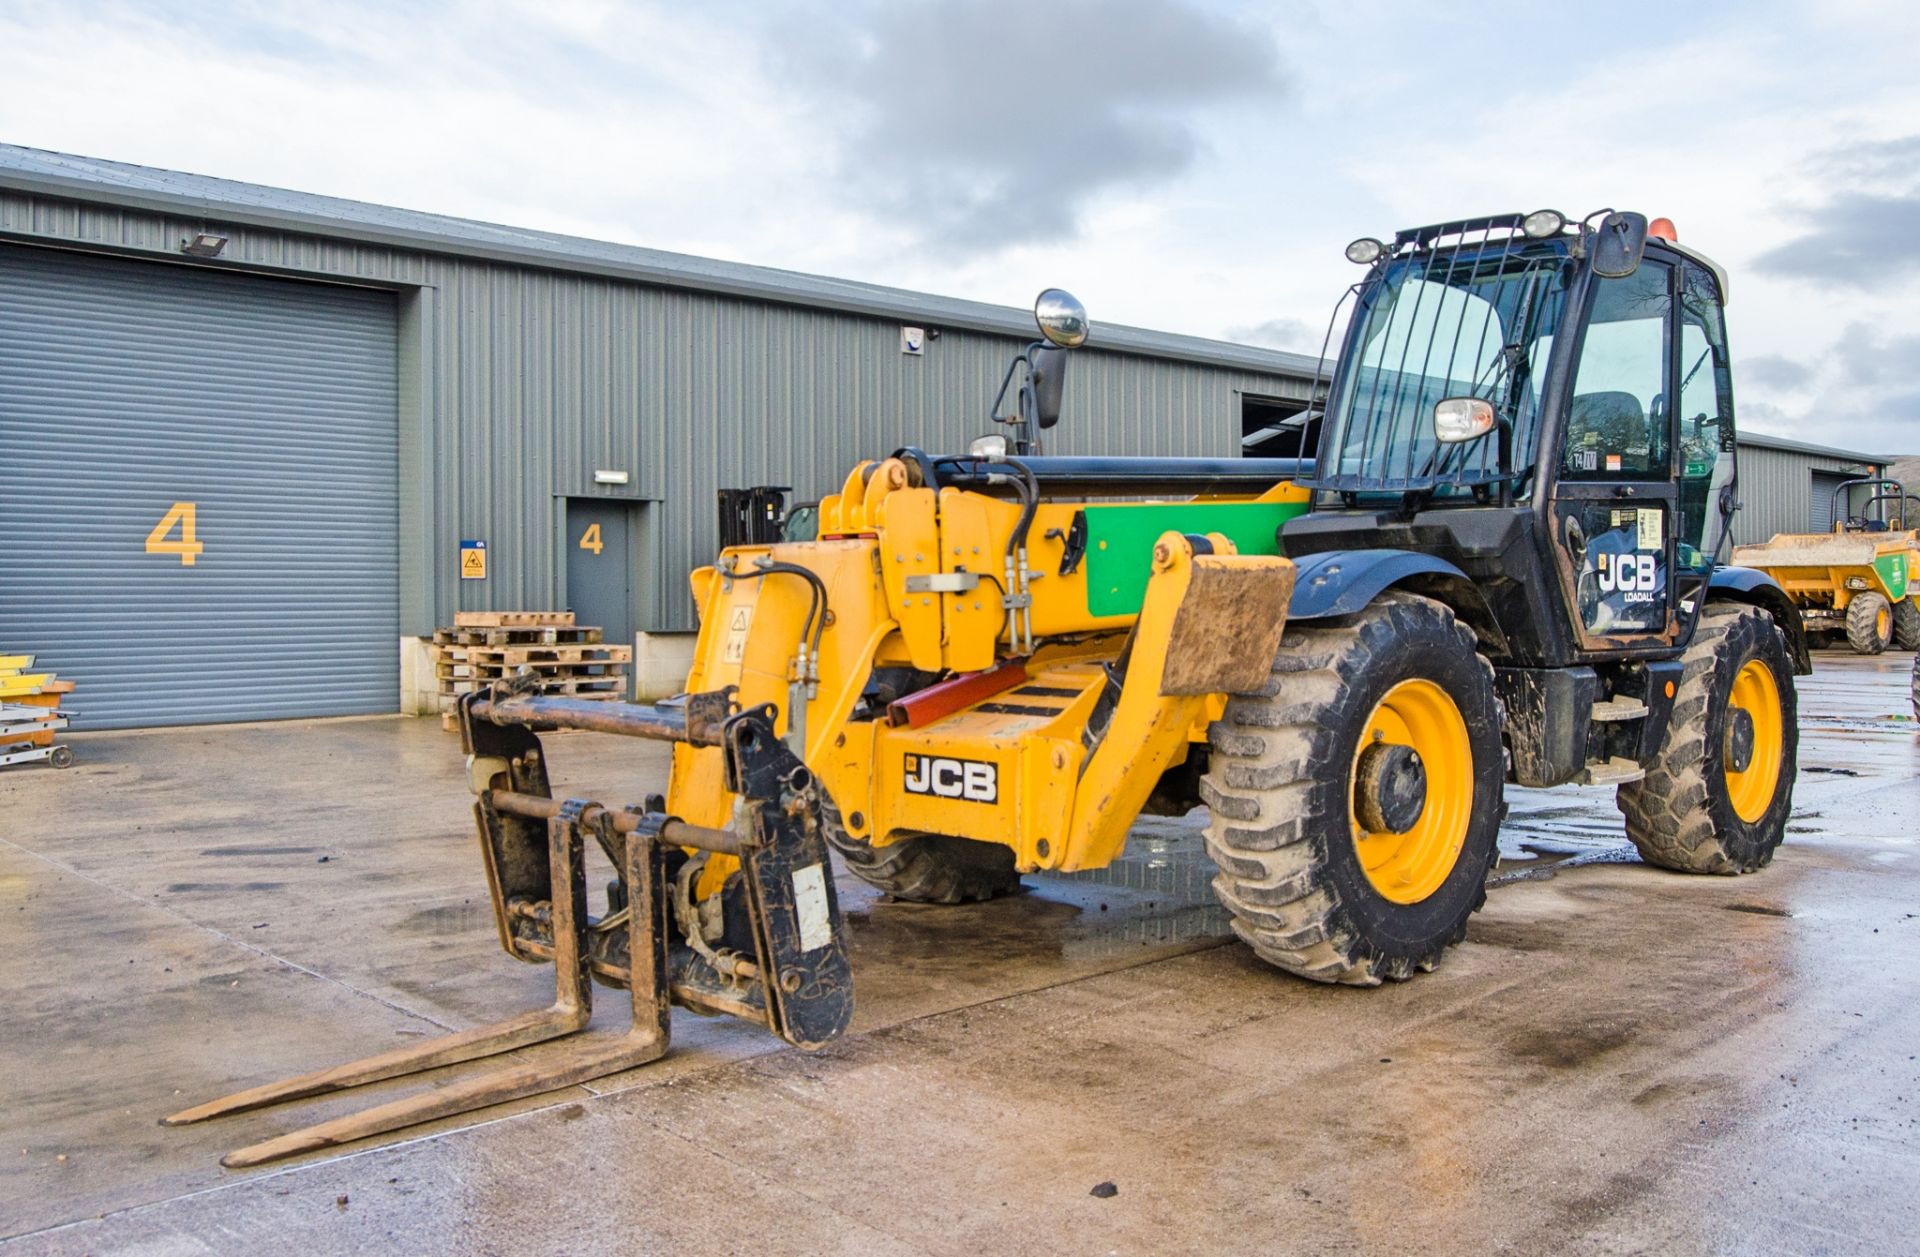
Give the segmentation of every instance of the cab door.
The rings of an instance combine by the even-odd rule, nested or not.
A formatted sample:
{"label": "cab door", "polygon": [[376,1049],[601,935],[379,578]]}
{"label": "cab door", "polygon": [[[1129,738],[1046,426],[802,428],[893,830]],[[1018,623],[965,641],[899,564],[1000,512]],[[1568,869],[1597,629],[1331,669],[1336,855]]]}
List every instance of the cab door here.
{"label": "cab door", "polygon": [[1583,650],[1600,651],[1670,643],[1676,631],[1674,566],[1678,499],[1674,473],[1671,405],[1674,350],[1674,267],[1649,256],[1628,277],[1595,279],[1567,407],[1551,512],[1558,562],[1578,640]]}

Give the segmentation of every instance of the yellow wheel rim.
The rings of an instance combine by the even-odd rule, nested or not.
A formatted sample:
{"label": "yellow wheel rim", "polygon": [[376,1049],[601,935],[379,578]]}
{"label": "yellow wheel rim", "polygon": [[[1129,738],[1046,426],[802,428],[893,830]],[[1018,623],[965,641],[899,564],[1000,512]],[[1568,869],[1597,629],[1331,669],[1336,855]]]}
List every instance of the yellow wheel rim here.
{"label": "yellow wheel rim", "polygon": [[1773,801],[1783,758],[1784,729],[1778,684],[1772,672],[1761,660],[1751,659],[1736,674],[1729,698],[1729,707],[1745,711],[1753,725],[1753,749],[1746,770],[1724,772],[1730,800],[1736,814],[1746,823],[1758,823]]}
{"label": "yellow wheel rim", "polygon": [[[1437,890],[1454,868],[1471,820],[1474,790],[1473,757],[1466,723],[1451,695],[1434,682],[1412,678],[1390,688],[1370,714],[1350,767],[1348,800],[1355,846],[1363,871],[1375,891],[1392,903],[1409,904],[1420,902]],[[1376,742],[1408,746],[1419,755],[1426,778],[1426,799],[1419,819],[1405,833],[1369,832],[1360,820],[1353,796],[1361,752]]]}
{"label": "yellow wheel rim", "polygon": [[1890,637],[1891,621],[1891,611],[1883,606],[1878,612],[1876,618],[1876,637],[1884,642]]}

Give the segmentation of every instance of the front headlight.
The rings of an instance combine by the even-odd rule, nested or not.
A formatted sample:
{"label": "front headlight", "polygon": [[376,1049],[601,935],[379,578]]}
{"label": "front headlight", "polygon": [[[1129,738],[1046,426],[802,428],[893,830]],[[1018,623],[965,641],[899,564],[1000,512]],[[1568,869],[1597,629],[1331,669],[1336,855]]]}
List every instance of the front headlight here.
{"label": "front headlight", "polygon": [[1357,264],[1368,265],[1379,259],[1385,251],[1386,246],[1379,240],[1372,238],[1361,238],[1350,243],[1345,250],[1345,256],[1349,261]]}
{"label": "front headlight", "polygon": [[976,438],[970,444],[968,453],[973,458],[988,461],[1004,460],[1008,452],[1008,441],[1006,435],[992,434]]}

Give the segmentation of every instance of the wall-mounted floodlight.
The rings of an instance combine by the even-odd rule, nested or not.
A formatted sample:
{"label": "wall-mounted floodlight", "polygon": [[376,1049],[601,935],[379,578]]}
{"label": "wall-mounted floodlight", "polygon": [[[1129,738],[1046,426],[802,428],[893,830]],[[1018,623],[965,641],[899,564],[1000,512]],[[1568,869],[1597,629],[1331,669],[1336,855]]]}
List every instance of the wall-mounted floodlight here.
{"label": "wall-mounted floodlight", "polygon": [[594,483],[601,485],[626,485],[629,481],[629,472],[622,470],[616,470],[596,469],[593,474]]}
{"label": "wall-mounted floodlight", "polygon": [[190,238],[182,240],[180,248],[182,253],[193,257],[209,259],[219,257],[228,242],[228,237],[211,233],[200,233]]}

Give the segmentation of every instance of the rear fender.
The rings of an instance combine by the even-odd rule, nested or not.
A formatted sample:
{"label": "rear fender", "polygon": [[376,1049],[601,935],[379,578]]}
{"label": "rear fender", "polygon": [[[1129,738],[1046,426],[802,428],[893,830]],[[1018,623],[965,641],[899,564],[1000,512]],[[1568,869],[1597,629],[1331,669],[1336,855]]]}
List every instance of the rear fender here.
{"label": "rear fender", "polygon": [[1296,558],[1297,579],[1289,610],[1289,620],[1310,620],[1358,613],[1389,588],[1401,588],[1441,601],[1472,628],[1485,646],[1503,651],[1507,642],[1482,593],[1465,572],[1445,559],[1415,551],[1382,548],[1322,552]]}
{"label": "rear fender", "polygon": [[1805,675],[1812,672],[1811,659],[1800,612],[1782,586],[1766,571],[1744,567],[1716,566],[1709,577],[1707,595],[1709,602],[1730,602],[1751,605],[1766,611],[1786,636],[1796,674]]}

